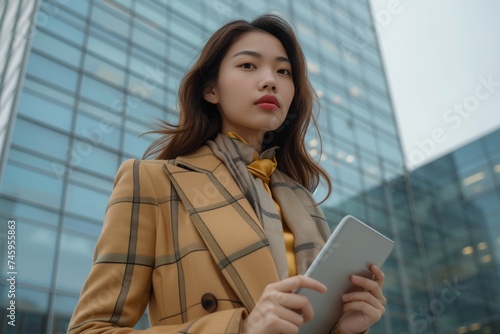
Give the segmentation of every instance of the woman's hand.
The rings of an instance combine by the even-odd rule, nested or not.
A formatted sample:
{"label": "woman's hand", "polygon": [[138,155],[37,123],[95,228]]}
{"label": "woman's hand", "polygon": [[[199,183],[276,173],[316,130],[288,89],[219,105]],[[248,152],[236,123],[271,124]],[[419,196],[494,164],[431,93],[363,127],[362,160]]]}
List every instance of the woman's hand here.
{"label": "woman's hand", "polygon": [[287,334],[298,333],[299,326],[313,318],[313,311],[311,305],[306,297],[293,293],[294,289],[303,288],[313,289],[318,292],[322,293],[326,292],[326,287],[318,281],[301,275],[288,278],[281,281],[267,285],[262,295],[252,311],[247,318],[243,320],[242,333],[249,334],[263,334],[282,333]]}
{"label": "woman's hand", "polygon": [[373,274],[374,278],[370,279],[355,275],[352,275],[350,279],[353,284],[365,289],[365,291],[345,293],[341,298],[345,302],[342,316],[338,323],[338,326],[341,332],[346,334],[357,333],[362,333],[381,318],[385,311],[386,299],[382,293],[382,289],[384,281],[384,273],[377,267],[373,265],[369,268]]}

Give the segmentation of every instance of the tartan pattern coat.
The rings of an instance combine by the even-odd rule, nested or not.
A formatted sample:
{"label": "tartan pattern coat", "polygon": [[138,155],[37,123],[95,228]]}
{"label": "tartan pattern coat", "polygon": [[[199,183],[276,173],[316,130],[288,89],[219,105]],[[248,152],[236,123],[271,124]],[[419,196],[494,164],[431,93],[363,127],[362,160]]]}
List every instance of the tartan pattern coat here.
{"label": "tartan pattern coat", "polygon": [[223,163],[215,157],[208,146],[203,146],[194,153],[174,160],[127,160],[120,166],[106,211],[102,233],[96,245],[92,267],[69,325],[68,333],[134,333],[133,327],[148,306],[151,327],[143,333],[239,333],[243,319],[252,309],[267,285],[279,280],[265,232],[252,207]]}

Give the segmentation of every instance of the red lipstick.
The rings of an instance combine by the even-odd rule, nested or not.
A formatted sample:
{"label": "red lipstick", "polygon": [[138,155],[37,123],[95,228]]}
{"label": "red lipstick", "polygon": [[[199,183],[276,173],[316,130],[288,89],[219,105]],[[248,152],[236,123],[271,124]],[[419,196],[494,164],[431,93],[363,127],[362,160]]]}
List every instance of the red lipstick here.
{"label": "red lipstick", "polygon": [[264,95],[255,102],[255,104],[259,106],[260,108],[273,111],[279,108],[279,103],[278,99],[275,96],[271,95]]}

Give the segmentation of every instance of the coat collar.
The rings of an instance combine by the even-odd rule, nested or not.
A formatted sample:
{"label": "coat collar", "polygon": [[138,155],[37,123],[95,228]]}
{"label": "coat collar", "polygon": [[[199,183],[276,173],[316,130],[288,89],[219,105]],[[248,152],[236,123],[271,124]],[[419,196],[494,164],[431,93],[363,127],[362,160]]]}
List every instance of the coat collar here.
{"label": "coat collar", "polygon": [[211,254],[225,277],[247,309],[251,311],[262,293],[266,285],[279,280],[276,268],[265,232],[252,207],[240,189],[224,164],[214,155],[208,146],[204,146],[193,153],[170,161],[164,165],[164,170],[170,179],[182,202],[189,213],[190,217],[209,249]]}

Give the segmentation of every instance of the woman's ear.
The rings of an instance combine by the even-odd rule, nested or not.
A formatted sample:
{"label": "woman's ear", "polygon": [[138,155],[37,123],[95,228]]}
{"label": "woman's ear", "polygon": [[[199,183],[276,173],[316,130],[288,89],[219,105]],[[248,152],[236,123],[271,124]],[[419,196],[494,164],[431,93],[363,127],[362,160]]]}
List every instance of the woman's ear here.
{"label": "woman's ear", "polygon": [[219,102],[219,98],[215,87],[213,83],[209,83],[211,84],[207,84],[203,91],[203,96],[206,101],[213,104],[218,104]]}

